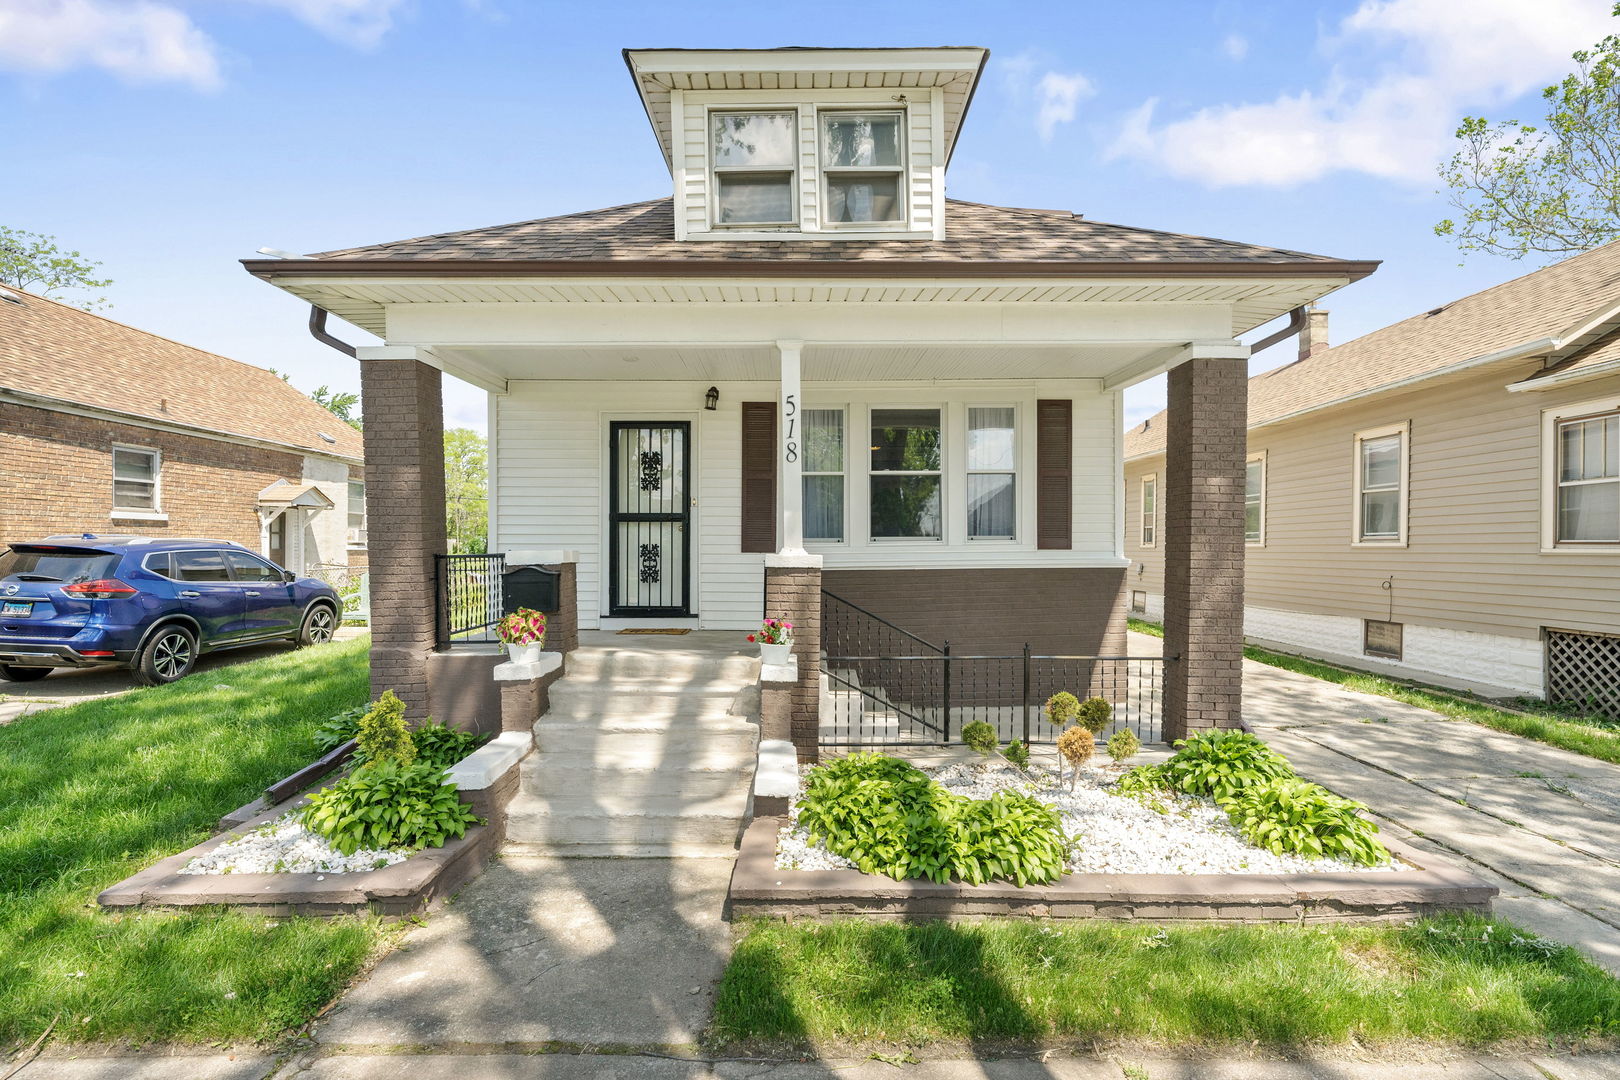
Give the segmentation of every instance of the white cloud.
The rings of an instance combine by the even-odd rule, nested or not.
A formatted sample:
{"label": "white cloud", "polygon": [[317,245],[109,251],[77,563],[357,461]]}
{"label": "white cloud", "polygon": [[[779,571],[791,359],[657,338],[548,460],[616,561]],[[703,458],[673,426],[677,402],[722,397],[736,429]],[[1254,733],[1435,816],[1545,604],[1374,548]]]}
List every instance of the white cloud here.
{"label": "white cloud", "polygon": [[213,42],[183,12],[167,4],[110,0],[0,0],[0,68],[46,75],[82,67],[100,68],[131,82],[179,81],[206,90],[220,83],[219,63]]}
{"label": "white cloud", "polygon": [[1243,35],[1232,33],[1225,36],[1221,46],[1223,53],[1231,60],[1236,62],[1245,59],[1249,50],[1249,42]]}
{"label": "white cloud", "polygon": [[1590,45],[1612,30],[1609,0],[1365,0],[1318,44],[1327,56],[1338,57],[1318,87],[1281,94],[1269,103],[1212,105],[1185,117],[1155,124],[1156,100],[1149,100],[1126,117],[1110,156],[1133,156],[1155,161],[1172,173],[1216,186],[1242,184],[1292,186],[1338,171],[1356,171],[1403,182],[1432,182],[1436,162],[1448,152],[1454,127],[1464,110],[1492,108],[1556,79],[1570,69],[1570,52]]}
{"label": "white cloud", "polygon": [[1036,125],[1043,141],[1050,141],[1058,124],[1072,122],[1075,117],[1079,100],[1095,93],[1095,87],[1087,77],[1079,73],[1062,73],[1048,70],[1040,79],[1036,88],[1038,103]]}
{"label": "white cloud", "polygon": [[403,6],[404,0],[250,0],[257,3],[282,9],[328,36],[355,46],[365,48],[374,47],[392,27],[396,12]]}

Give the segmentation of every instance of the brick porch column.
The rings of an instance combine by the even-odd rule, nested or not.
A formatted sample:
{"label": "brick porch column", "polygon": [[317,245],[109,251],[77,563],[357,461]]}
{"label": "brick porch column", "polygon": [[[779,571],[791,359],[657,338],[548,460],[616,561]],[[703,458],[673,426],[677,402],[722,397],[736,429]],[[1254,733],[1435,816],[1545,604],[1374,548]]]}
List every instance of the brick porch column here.
{"label": "brick porch column", "polygon": [[435,555],[446,551],[445,495],[441,371],[413,358],[371,359],[362,354],[361,369],[369,535],[374,539],[370,549],[371,686],[374,697],[389,688],[406,702],[413,723],[428,716],[428,658],[435,648]]}
{"label": "brick porch column", "polygon": [[1246,359],[1195,357],[1169,370],[1168,433],[1163,500],[1165,519],[1165,676],[1163,731],[1169,741],[1201,729],[1238,727],[1241,719],[1244,575],[1244,515],[1247,391]]}
{"label": "brick porch column", "polygon": [[793,624],[794,654],[798,662],[798,680],[793,692],[788,725],[790,738],[802,763],[818,761],[821,640],[820,624],[821,594],[821,556],[815,555],[779,553],[765,556],[765,618],[784,618]]}

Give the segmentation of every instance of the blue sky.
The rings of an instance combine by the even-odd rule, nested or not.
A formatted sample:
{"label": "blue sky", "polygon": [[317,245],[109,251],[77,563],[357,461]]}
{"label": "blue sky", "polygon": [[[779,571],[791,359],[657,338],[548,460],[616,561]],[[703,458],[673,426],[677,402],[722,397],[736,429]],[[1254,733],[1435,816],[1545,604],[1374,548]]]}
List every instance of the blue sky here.
{"label": "blue sky", "polygon": [[[300,303],[247,276],[236,263],[262,245],[304,252],[569,212],[666,195],[670,181],[619,55],[622,46],[987,45],[993,57],[958,146],[948,183],[952,196],[1007,205],[1071,208],[1093,218],[1385,262],[1378,274],[1328,299],[1335,342],[1532,269],[1534,265],[1459,254],[1431,228],[1448,210],[1433,173],[1462,114],[1539,118],[1539,88],[1569,70],[1568,54],[1609,32],[1608,0],[1257,0],[918,4],[628,3],[559,4],[501,0],[0,0],[0,224],[47,233],[105,263],[115,318],[240,360],[290,371],[297,386],[358,387],[356,364],[308,339]],[[483,426],[482,394],[458,385],[446,394],[449,422]],[[1132,390],[1129,417],[1139,419],[1162,404],[1162,385]],[[1255,357],[1256,372],[1292,358],[1287,344]],[[338,323],[352,341],[370,338]]]}

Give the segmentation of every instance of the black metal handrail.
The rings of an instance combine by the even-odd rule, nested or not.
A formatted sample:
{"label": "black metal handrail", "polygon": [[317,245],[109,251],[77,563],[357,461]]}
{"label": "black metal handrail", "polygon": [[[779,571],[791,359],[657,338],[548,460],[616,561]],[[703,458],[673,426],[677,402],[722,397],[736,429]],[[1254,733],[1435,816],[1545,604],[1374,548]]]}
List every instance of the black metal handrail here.
{"label": "black metal handrail", "polygon": [[504,553],[484,554],[440,554],[435,556],[435,622],[438,647],[444,648],[454,644],[494,643],[499,641],[494,629],[502,614],[502,577],[505,568]]}
{"label": "black metal handrail", "polygon": [[856,604],[822,588],[822,622],[824,649],[828,636],[828,623],[837,619],[829,619],[827,608],[828,601],[832,601],[835,605],[846,608],[881,627],[892,631],[933,651],[935,655],[942,655],[948,648],[948,643],[944,646],[937,645]]}

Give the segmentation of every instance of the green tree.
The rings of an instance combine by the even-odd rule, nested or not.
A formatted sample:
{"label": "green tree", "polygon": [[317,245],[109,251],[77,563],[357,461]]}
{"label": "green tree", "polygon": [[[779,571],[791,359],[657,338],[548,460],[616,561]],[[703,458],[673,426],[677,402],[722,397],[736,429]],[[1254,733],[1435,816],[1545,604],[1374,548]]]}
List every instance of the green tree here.
{"label": "green tree", "polygon": [[444,431],[444,446],[446,493],[446,523],[450,552],[463,554],[483,553],[487,550],[488,464],[487,440],[470,428],[451,428]]}
{"label": "green tree", "polygon": [[[361,417],[354,415],[354,409],[360,405],[360,396],[354,393],[333,391],[329,386],[324,384],[308,395],[314,401],[343,421],[358,430],[364,429]],[[269,371],[290,384],[290,374],[269,366]]]}
{"label": "green tree", "polygon": [[[95,271],[102,263],[89,260],[76,250],[62,250],[52,236],[0,226],[0,283],[53,299],[66,300],[62,293],[77,290],[93,291],[105,289],[112,284],[111,280],[93,277]],[[76,300],[75,305],[91,312],[111,305],[104,296]]]}
{"label": "green tree", "polygon": [[1452,237],[1462,251],[1479,251],[1517,259],[1533,254],[1556,260],[1620,238],[1620,60],[1620,35],[1610,34],[1592,48],[1572,54],[1577,68],[1561,82],[1542,91],[1548,113],[1540,126],[1510,120],[1493,122],[1481,117],[1466,117],[1455,134],[1462,147],[1438,170],[1461,217],[1444,219],[1434,227],[1438,235]]}

